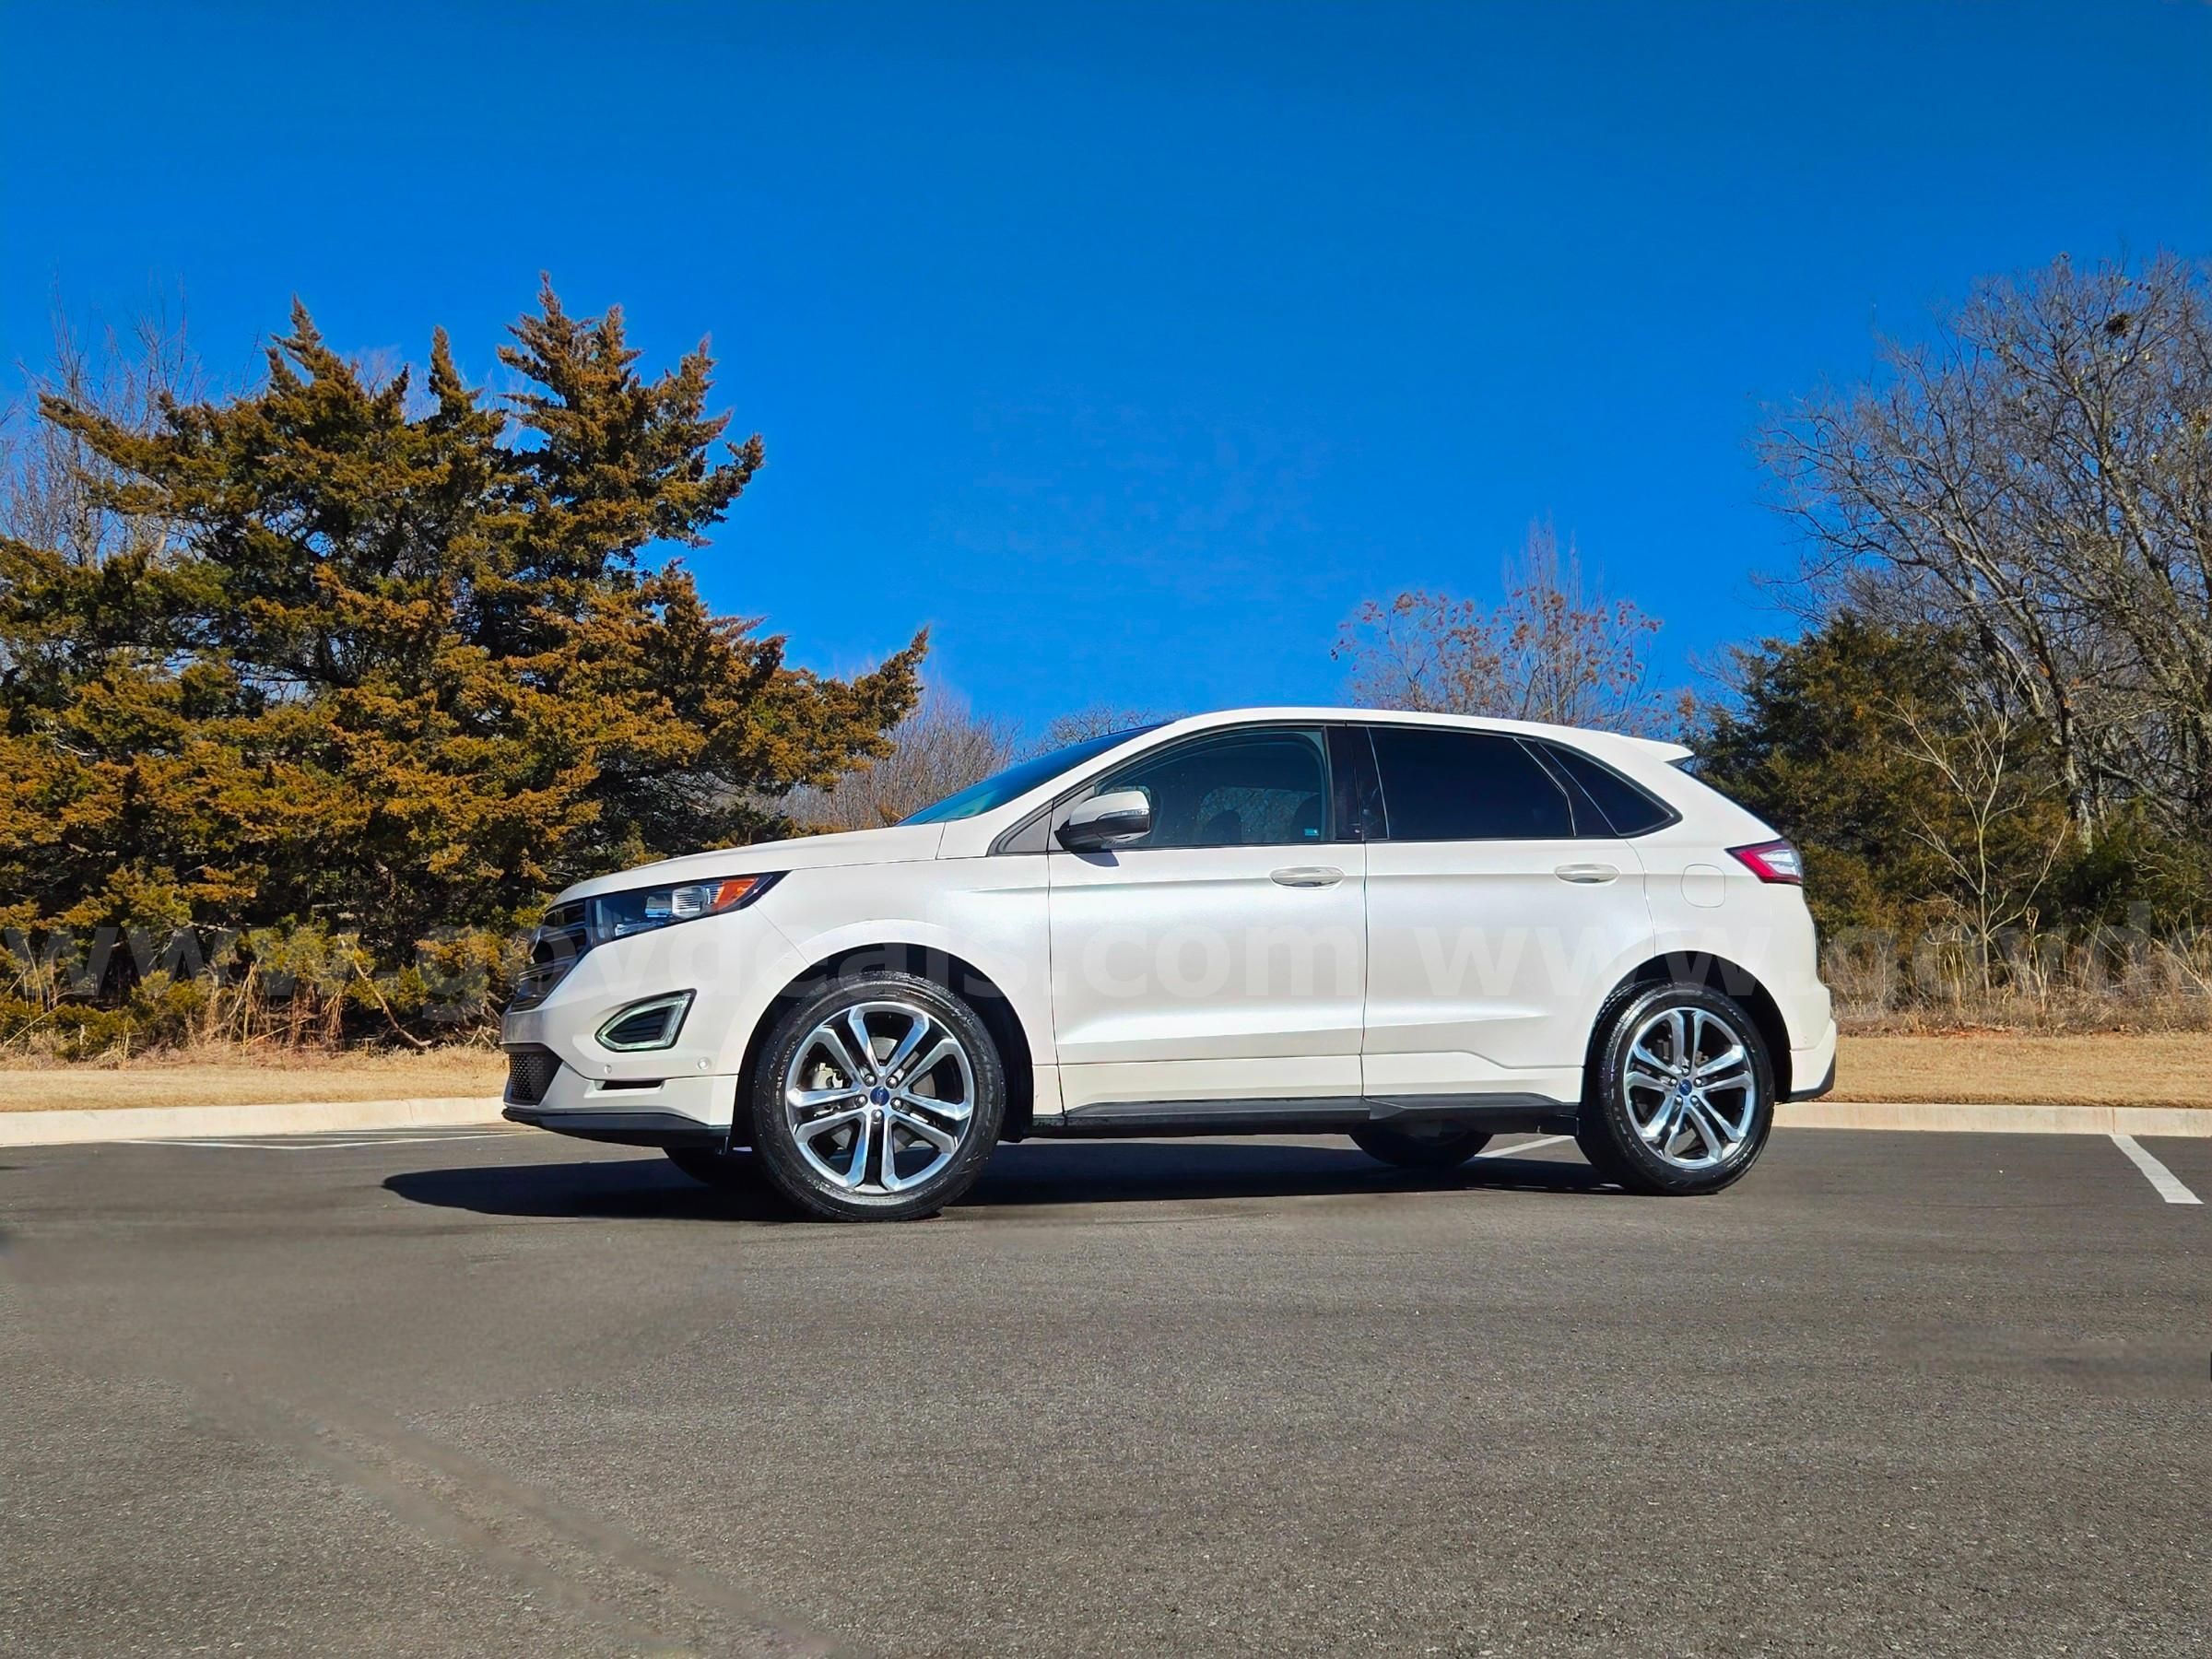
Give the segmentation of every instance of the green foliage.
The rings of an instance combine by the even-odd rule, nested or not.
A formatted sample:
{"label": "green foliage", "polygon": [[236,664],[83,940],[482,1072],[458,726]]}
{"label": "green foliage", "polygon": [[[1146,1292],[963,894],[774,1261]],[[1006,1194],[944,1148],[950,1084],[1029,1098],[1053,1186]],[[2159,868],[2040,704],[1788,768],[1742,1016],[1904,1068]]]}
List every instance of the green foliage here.
{"label": "green foliage", "polygon": [[1806,853],[1808,900],[1825,931],[1874,929],[1908,940],[1931,929],[1964,924],[1988,944],[2006,930],[2085,929],[2117,922],[2172,930],[2206,920],[2206,851],[2160,830],[2142,812],[2121,815],[2086,846],[2068,821],[2064,786],[2048,735],[2033,719],[2017,715],[1979,678],[1976,644],[1958,631],[1929,626],[1887,627],[1845,609],[1794,642],[1771,640],[1738,653],[1742,694],[1731,704],[1706,708],[1694,743],[1699,775],[1789,833]]}
{"label": "green foliage", "polygon": [[102,464],[83,480],[88,502],[146,530],[96,560],[62,547],[0,537],[0,925],[313,930],[359,951],[395,1021],[431,998],[400,973],[424,947],[492,970],[503,936],[550,890],[590,873],[755,837],[776,824],[771,802],[796,784],[824,784],[885,748],[883,735],[913,705],[924,636],[871,673],[838,681],[786,666],[782,639],[707,608],[674,548],[701,546],[763,462],[758,436],[715,450],[728,418],[706,413],[712,363],[703,346],[657,379],[641,375],[619,313],[572,318],[547,287],[499,355],[526,385],[502,410],[463,382],[442,330],[434,336],[424,394],[407,372],[376,384],[326,345],[303,307],[268,354],[265,384],[230,402],[167,404],[144,431],[65,399],[43,398],[41,413]]}
{"label": "green foliage", "polygon": [[2212,924],[2212,845],[2171,831],[2138,802],[2108,817],[2092,845],[2073,852],[2053,873],[2053,914],[2078,927],[2127,926],[2160,935],[2176,935]]}
{"label": "green foliage", "polygon": [[1916,800],[1927,786],[1920,769],[1902,762],[1888,731],[1889,705],[1896,696],[1942,699],[1955,663],[1946,641],[1912,639],[1845,615],[1796,641],[1768,640],[1739,653],[1743,690],[1737,705],[1707,708],[1700,731],[1693,736],[1698,775],[1796,839],[1806,861],[1808,900],[1824,929],[1875,927],[1908,929],[1931,924],[1940,876],[1936,855],[1911,833]]}

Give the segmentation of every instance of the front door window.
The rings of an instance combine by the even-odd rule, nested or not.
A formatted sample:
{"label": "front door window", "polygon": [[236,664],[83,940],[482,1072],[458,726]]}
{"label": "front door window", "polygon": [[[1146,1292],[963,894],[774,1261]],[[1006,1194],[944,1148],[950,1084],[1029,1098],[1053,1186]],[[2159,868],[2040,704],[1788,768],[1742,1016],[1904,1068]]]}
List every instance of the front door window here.
{"label": "front door window", "polygon": [[1293,846],[1328,840],[1328,777],[1322,735],[1317,729],[1271,728],[1227,733],[1176,745],[1158,755],[1142,758],[1098,784],[1099,793],[1131,788],[1142,790],[1152,802],[1152,830],[1133,848],[1159,849],[1244,846]]}

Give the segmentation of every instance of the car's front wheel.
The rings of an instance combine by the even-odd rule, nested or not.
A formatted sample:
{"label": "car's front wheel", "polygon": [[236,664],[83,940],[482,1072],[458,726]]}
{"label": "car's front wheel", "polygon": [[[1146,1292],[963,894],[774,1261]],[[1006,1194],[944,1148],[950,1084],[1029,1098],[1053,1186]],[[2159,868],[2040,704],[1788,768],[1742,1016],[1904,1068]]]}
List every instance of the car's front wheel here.
{"label": "car's front wheel", "polygon": [[1773,1070],[1765,1041],[1747,1011],[1732,998],[1700,985],[1670,984],[1630,991],[1608,1013],[1588,1078],[1575,1138],[1597,1172],[1634,1193],[1686,1195],[1717,1191],[1740,1178],[1757,1159],[1771,1130],[1774,1101]]}
{"label": "car's front wheel", "polygon": [[1407,1127],[1371,1124],[1350,1131],[1350,1138],[1364,1151],[1375,1159],[1399,1168],[1419,1171],[1441,1171],[1456,1168],[1482,1150],[1492,1137],[1488,1133],[1445,1123]]}
{"label": "car's front wheel", "polygon": [[842,978],[790,1006],[774,1027],[759,1060],[752,1100],[754,1147],[762,1172],[782,1194],[807,1213],[831,1219],[895,1220],[928,1216],[962,1196],[978,1178],[999,1136],[1006,1083],[997,1048],[982,1021],[963,999],[932,982],[898,971],[877,970]]}

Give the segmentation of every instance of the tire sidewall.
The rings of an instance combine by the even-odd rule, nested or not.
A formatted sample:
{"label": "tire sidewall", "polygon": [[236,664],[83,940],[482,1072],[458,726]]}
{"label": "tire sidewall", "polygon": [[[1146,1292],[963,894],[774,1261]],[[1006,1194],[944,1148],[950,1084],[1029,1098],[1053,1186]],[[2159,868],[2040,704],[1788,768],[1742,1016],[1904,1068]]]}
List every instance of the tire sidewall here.
{"label": "tire sidewall", "polygon": [[[1746,1008],[1727,995],[1701,985],[1657,985],[1629,998],[1616,1013],[1595,1058],[1597,1072],[1587,1091],[1587,1110],[1594,1113],[1604,1152],[1603,1171],[1635,1191],[1687,1195],[1720,1191],[1742,1177],[1759,1159],[1771,1131],[1775,1103],[1774,1072],[1766,1040]],[[1661,1159],[1637,1135],[1620,1080],[1629,1048],[1638,1030],[1655,1014],[1673,1008],[1694,1008],[1723,1018],[1741,1036],[1752,1066],[1758,1100],[1750,1131],[1735,1155],[1710,1169],[1683,1170]]]}
{"label": "tire sidewall", "polygon": [[[964,1000],[932,981],[897,971],[884,970],[838,979],[789,1006],[766,1042],[756,1069],[750,1106],[754,1152],[762,1171],[778,1191],[806,1213],[828,1220],[906,1219],[929,1216],[965,1194],[994,1150],[1004,1116],[1006,1090],[1002,1059],[986,1026]],[[871,1194],[846,1192],[825,1181],[803,1155],[784,1117],[784,1076],[803,1038],[825,1018],[858,1003],[888,1000],[911,1002],[926,1009],[958,1036],[969,1053],[976,1097],[966,1139],[950,1163],[918,1187],[894,1194]]]}

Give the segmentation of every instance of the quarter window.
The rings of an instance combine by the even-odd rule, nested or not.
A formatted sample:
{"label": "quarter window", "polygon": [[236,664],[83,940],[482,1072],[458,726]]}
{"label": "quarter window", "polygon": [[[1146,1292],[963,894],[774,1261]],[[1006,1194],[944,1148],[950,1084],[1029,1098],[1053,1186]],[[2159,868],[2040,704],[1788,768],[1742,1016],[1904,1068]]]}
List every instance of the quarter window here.
{"label": "quarter window", "polygon": [[1328,839],[1328,775],[1320,731],[1276,728],[1233,732],[1194,739],[1136,761],[1095,784],[1096,793],[1132,788],[1143,790],[1151,801],[1152,830],[1137,847],[1182,848],[1316,842]]}
{"label": "quarter window", "polygon": [[1400,841],[1568,839],[1575,833],[1569,799],[1560,786],[1517,740],[1503,735],[1420,726],[1378,725],[1371,728],[1391,840]]}
{"label": "quarter window", "polygon": [[1603,835],[1608,830],[1622,838],[1643,834],[1672,820],[1674,811],[1635,784],[1586,754],[1565,744],[1546,743],[1546,751],[1594,804],[1604,821],[1598,826],[1583,825],[1584,835]]}

